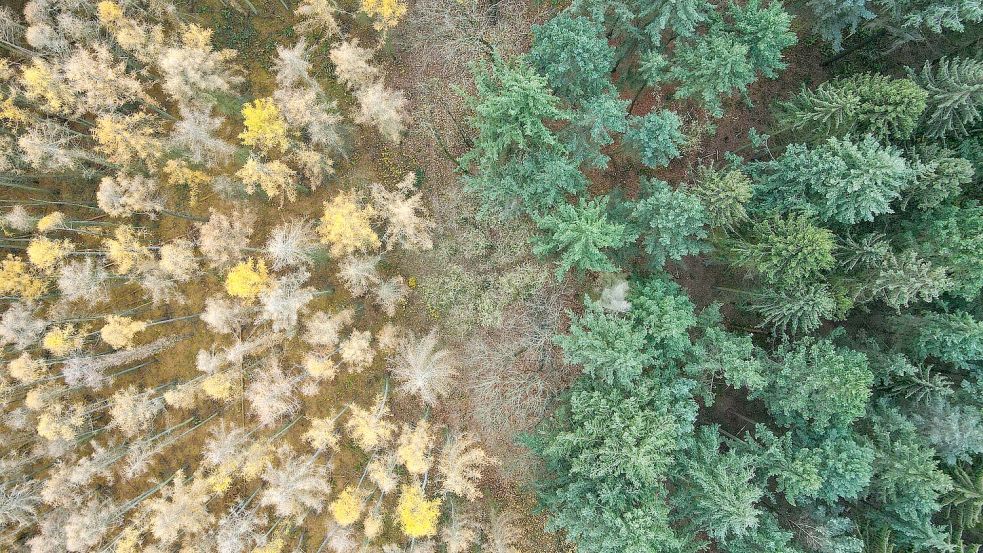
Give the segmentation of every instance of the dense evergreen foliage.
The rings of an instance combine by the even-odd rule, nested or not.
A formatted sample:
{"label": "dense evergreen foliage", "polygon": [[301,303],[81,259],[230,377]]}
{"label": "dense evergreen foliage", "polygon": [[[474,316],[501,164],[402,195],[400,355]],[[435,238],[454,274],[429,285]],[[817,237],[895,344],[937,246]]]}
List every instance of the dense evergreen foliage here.
{"label": "dense evergreen foliage", "polygon": [[[771,137],[751,128],[750,143],[714,161],[688,162],[688,183],[667,182],[661,171],[678,167],[694,134],[682,105],[719,118],[761,78],[776,78],[788,64],[783,54],[796,43],[791,16],[779,2],[636,2],[581,0],[535,31],[531,58],[570,115],[550,115],[566,144],[580,170],[633,162],[641,177],[600,196],[579,185],[539,223],[538,252],[557,254],[560,274],[577,267],[583,274],[629,272],[627,280],[585,297],[568,330],[556,338],[567,363],[582,367],[582,375],[562,402],[524,441],[545,462],[537,487],[550,523],[582,552],[700,551],[749,552],[977,551],[983,530],[973,496],[983,450],[983,410],[979,381],[983,350],[980,179],[980,62],[972,57],[931,56],[911,44],[930,43],[944,33],[967,31],[983,14],[976,2],[809,1],[813,31],[844,57],[858,49],[856,34],[907,48],[905,66],[854,63],[772,101]],[[722,273],[711,291],[690,283],[686,291],[721,302],[698,309],[663,271],[682,274],[698,264]],[[650,112],[633,111],[646,93],[657,98]]]}

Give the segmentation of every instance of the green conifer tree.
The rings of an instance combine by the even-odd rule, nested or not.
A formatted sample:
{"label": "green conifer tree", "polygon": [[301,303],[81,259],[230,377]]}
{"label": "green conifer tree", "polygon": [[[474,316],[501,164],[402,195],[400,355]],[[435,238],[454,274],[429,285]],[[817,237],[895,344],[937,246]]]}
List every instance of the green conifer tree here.
{"label": "green conifer tree", "polygon": [[861,73],[827,81],[812,89],[804,89],[789,100],[779,103],[778,113],[779,127],[805,134],[815,140],[852,134],[859,136],[870,134],[881,140],[904,140],[912,136],[927,105],[928,92],[910,79],[897,79],[878,74]]}
{"label": "green conifer tree", "polygon": [[692,382],[684,380],[661,381],[652,377],[640,379],[630,392],[585,377],[578,381],[571,392],[568,405],[557,411],[534,435],[524,438],[532,451],[543,460],[547,475],[537,483],[540,504],[549,512],[548,529],[562,531],[581,553],[623,553],[629,551],[672,551],[680,547],[683,541],[670,524],[665,485],[676,454],[684,446],[696,418],[696,404],[689,395]]}
{"label": "green conifer tree", "polygon": [[802,286],[813,283],[836,264],[833,255],[835,244],[832,232],[815,225],[809,216],[792,213],[784,217],[777,215],[754,223],[749,233],[749,238],[735,240],[730,248],[738,264],[754,272],[768,283],[791,287]]}
{"label": "green conifer tree", "polygon": [[768,78],[776,78],[778,71],[784,69],[787,65],[782,59],[782,52],[797,42],[796,34],[790,31],[792,17],[784,8],[782,2],[772,1],[763,8],[761,0],[749,0],[743,3],[731,2],[727,5],[728,27],[748,48],[749,60],[752,68]]}
{"label": "green conifer tree", "polygon": [[545,235],[533,238],[533,250],[536,255],[543,256],[556,253],[559,257],[556,274],[560,281],[571,268],[582,274],[587,270],[606,272],[612,272],[618,270],[610,257],[610,253],[631,243],[636,237],[629,232],[626,224],[609,221],[607,210],[608,196],[588,200],[582,198],[577,205],[563,203],[555,211],[537,218],[536,223]]}
{"label": "green conifer tree", "polygon": [[746,206],[752,195],[752,183],[749,177],[740,169],[716,170],[706,167],[701,167],[697,172],[696,180],[691,187],[691,193],[699,199],[706,213],[708,225],[713,228],[732,229],[748,219]]}
{"label": "green conifer tree", "polygon": [[872,221],[876,215],[893,212],[891,205],[914,182],[915,172],[898,150],[881,145],[870,135],[861,140],[831,138],[815,147],[793,144],[778,159],[753,165],[753,169],[759,177],[756,193],[762,209],[801,210],[818,215],[821,220],[851,225],[861,221]]}
{"label": "green conifer tree", "polygon": [[641,117],[630,116],[629,125],[623,139],[626,146],[638,154],[643,164],[652,168],[664,167],[672,160],[680,156],[679,146],[687,140],[681,129],[682,121],[675,113],[669,110],[663,110],[658,112],[652,112]]}
{"label": "green conifer tree", "polygon": [[662,267],[667,260],[678,260],[687,255],[695,254],[705,250],[707,246],[701,241],[708,236],[704,226],[706,222],[706,215],[702,205],[698,199],[684,190],[673,190],[664,181],[657,179],[648,179],[643,177],[641,183],[641,199],[633,204],[631,216],[632,230],[641,236],[645,251],[650,257],[651,264],[656,267]]}
{"label": "green conifer tree", "polygon": [[780,424],[791,425],[820,432],[829,427],[843,427],[853,422],[865,413],[872,392],[873,376],[864,353],[835,346],[827,339],[819,340],[805,338],[791,344],[783,344],[777,352],[779,360],[768,387],[756,395],[764,400],[770,412]]}
{"label": "green conifer tree", "polygon": [[628,388],[654,360],[653,352],[646,347],[646,332],[631,317],[606,311],[597,303],[585,296],[583,316],[572,316],[569,333],[556,337],[556,341],[563,349],[565,362],[583,366],[585,375],[592,379]]}
{"label": "green conifer tree", "polygon": [[761,513],[758,503],[766,493],[754,480],[756,460],[751,456],[731,450],[721,454],[719,430],[716,425],[701,427],[686,451],[680,455],[680,461],[674,473],[674,488],[678,491],[671,496],[677,518],[689,521],[688,531],[703,532],[718,543],[725,543],[753,534],[758,526]]}
{"label": "green conifer tree", "polygon": [[983,61],[968,58],[954,57],[944,57],[935,65],[930,61],[925,63],[919,74],[909,68],[909,75],[928,92],[928,109],[925,123],[926,135],[932,138],[939,138],[945,136],[964,137],[974,125],[980,121],[983,107]]}
{"label": "green conifer tree", "polygon": [[754,67],[749,59],[750,49],[748,45],[735,35],[713,26],[709,34],[679,43],[676,47],[672,61],[666,73],[667,80],[679,82],[674,96],[679,99],[696,98],[714,116],[719,117],[723,115],[721,97],[744,91],[755,79]]}
{"label": "green conifer tree", "polygon": [[826,284],[809,284],[804,286],[788,287],[766,287],[752,294],[749,301],[751,308],[763,317],[760,326],[769,329],[776,335],[796,335],[813,332],[819,328],[824,320],[831,318],[836,311],[837,303]]}
{"label": "green conifer tree", "polygon": [[554,94],[576,105],[584,101],[609,92],[614,88],[609,76],[615,64],[615,52],[604,35],[603,25],[585,17],[578,17],[562,14],[541,25],[533,26],[533,44],[528,57],[538,74],[545,76]]}
{"label": "green conifer tree", "polygon": [[809,0],[808,5],[814,16],[813,28],[820,36],[824,40],[830,43],[835,51],[842,51],[842,40],[854,34],[862,23],[874,18],[875,14],[869,9],[867,0]]}

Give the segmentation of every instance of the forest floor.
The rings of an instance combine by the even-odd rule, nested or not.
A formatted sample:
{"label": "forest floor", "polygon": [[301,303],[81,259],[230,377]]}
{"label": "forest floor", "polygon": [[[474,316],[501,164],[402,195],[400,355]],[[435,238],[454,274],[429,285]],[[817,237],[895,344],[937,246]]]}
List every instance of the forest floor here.
{"label": "forest floor", "polygon": [[[298,39],[292,28],[294,18],[278,0],[253,0],[260,15],[243,14],[224,6],[221,0],[179,3],[179,8],[191,21],[215,30],[216,48],[234,48],[239,52],[238,61],[248,72],[244,96],[259,98],[270,95],[275,86],[269,70],[277,45],[292,46]],[[274,204],[265,205],[254,199],[245,204],[258,215],[255,236],[266,236],[271,228],[285,219],[300,216],[315,220],[321,216],[321,204],[340,190],[375,182],[391,187],[408,172],[422,169],[429,175],[429,168],[420,166],[421,157],[406,148],[385,143],[374,128],[353,126],[348,159],[335,165],[336,174],[322,187],[281,208]],[[532,513],[535,503],[532,491],[511,481],[499,478],[489,469],[481,486],[487,502],[499,509],[509,509],[520,514],[525,551],[544,553],[563,550],[558,536],[544,531],[544,517]],[[387,376],[385,357],[379,354],[372,365],[358,374],[343,373],[321,387],[316,395],[304,398],[301,412],[309,416],[324,416],[350,402],[366,405],[383,390]],[[317,299],[312,308],[325,310],[355,307],[362,326],[375,332],[388,320],[384,314],[360,298],[352,298],[334,277],[336,270],[333,262],[315,265],[310,283],[317,289],[333,288],[334,293]],[[321,43],[314,49],[312,73],[343,113],[352,113],[355,108],[351,96],[332,77],[332,70],[327,58],[328,43]],[[360,452],[349,448],[333,458],[334,489],[338,490],[358,479],[368,459]],[[417,309],[412,293],[409,300],[391,321],[419,333],[425,333],[437,322],[424,310]],[[170,374],[153,375],[154,382],[186,376],[192,371],[195,351],[211,346],[206,340],[187,340],[175,354],[189,360],[189,364],[167,363]],[[418,402],[389,392],[389,402],[398,421],[416,421],[423,412]],[[160,236],[165,239],[187,234],[190,229],[179,220],[158,220]],[[158,472],[165,475],[178,466],[185,455],[198,455],[199,440],[186,443],[186,451],[177,451],[172,462],[162,464]],[[458,411],[439,408],[429,415],[431,419],[452,428],[463,425],[456,418]],[[383,275],[400,274],[408,278],[416,277],[394,257],[382,262]],[[218,197],[204,197],[194,209],[195,214],[207,216],[208,209],[224,204]],[[390,49],[386,49],[387,63],[386,75],[404,65]],[[194,292],[188,290],[191,311],[202,305],[204,294],[194,298]],[[427,186],[459,186],[458,182],[440,182],[429,178]],[[224,136],[234,142],[241,128],[227,128]],[[295,446],[299,446],[299,432],[290,432],[285,438]],[[399,540],[398,531],[394,524],[388,524],[388,537]],[[361,44],[372,44],[376,39],[363,30]],[[319,531],[312,531],[309,543],[319,543],[322,538]],[[207,284],[203,289],[212,290],[221,285],[219,281]],[[232,416],[245,417],[245,410],[241,408]],[[358,36],[359,30],[352,28],[344,32]],[[230,113],[230,121],[238,121],[238,113]],[[448,403],[463,399],[450,397]],[[230,206],[225,204],[221,210],[225,213]],[[504,465],[511,459],[498,459]]]}

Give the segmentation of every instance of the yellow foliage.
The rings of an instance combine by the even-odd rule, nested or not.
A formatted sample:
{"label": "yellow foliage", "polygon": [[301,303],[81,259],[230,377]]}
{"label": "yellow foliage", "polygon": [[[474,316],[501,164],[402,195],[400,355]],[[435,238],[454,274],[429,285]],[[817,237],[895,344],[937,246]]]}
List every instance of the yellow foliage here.
{"label": "yellow foliage", "polygon": [[47,397],[51,390],[51,385],[45,385],[43,384],[28,391],[24,400],[24,406],[30,410],[35,411],[39,410],[45,406],[47,402]]}
{"label": "yellow foliage", "polygon": [[81,349],[84,341],[84,333],[71,324],[67,324],[59,327],[54,327],[45,334],[42,339],[42,347],[56,357],[62,357],[73,351]]}
{"label": "yellow foliage", "polygon": [[434,444],[435,437],[429,431],[429,423],[425,420],[421,420],[413,427],[404,423],[401,433],[397,450],[397,455],[400,461],[406,468],[409,473],[415,475],[422,475],[428,471],[433,463],[433,459],[429,454]]}
{"label": "yellow foliage", "polygon": [[186,26],[182,35],[182,43],[189,48],[205,51],[211,51],[212,47],[211,42],[213,34],[213,30],[208,28],[204,28],[194,24],[190,24]]}
{"label": "yellow foliage", "polygon": [[129,226],[120,226],[115,229],[114,238],[104,240],[103,244],[106,249],[107,258],[113,263],[114,272],[120,275],[125,275],[138,266],[145,264],[153,259],[151,251],[140,243],[135,229]]}
{"label": "yellow foliage", "polygon": [[245,455],[245,462],[239,471],[246,480],[250,480],[254,479],[260,475],[266,467],[272,456],[271,448],[265,443],[255,443],[250,446]]}
{"label": "yellow foliage", "polygon": [[163,166],[163,171],[167,177],[166,183],[174,187],[185,186],[188,188],[189,200],[189,204],[193,206],[197,204],[202,185],[206,185],[211,182],[212,177],[201,171],[190,168],[186,162],[182,160],[170,160]]}
{"label": "yellow foliage", "polygon": [[387,419],[388,410],[384,405],[381,394],[376,400],[375,404],[365,408],[352,404],[349,408],[350,416],[346,422],[346,428],[356,445],[364,451],[373,451],[384,446],[389,442],[396,430],[395,425]]}
{"label": "yellow foliage", "polygon": [[45,281],[32,273],[27,263],[20,258],[9,254],[6,259],[0,261],[0,295],[14,295],[31,300],[39,298],[47,289],[47,285]]}
{"label": "yellow foliage", "polygon": [[65,216],[63,212],[55,211],[39,219],[37,223],[37,230],[43,233],[54,229],[63,228],[64,226]]}
{"label": "yellow foliage", "polygon": [[106,318],[106,324],[100,329],[100,333],[102,340],[115,349],[121,349],[133,347],[133,338],[137,333],[142,331],[147,327],[147,323],[143,321],[134,320],[127,317],[111,315]]}
{"label": "yellow foliage", "polygon": [[51,272],[61,260],[74,250],[74,247],[70,241],[66,240],[59,241],[49,239],[45,237],[39,237],[32,240],[29,244],[26,251],[28,259],[32,265],[44,272]]}
{"label": "yellow foliage", "polygon": [[348,526],[358,521],[363,507],[364,493],[353,486],[347,486],[334,501],[330,503],[329,508],[335,520],[339,525]]}
{"label": "yellow foliage", "polygon": [[402,485],[402,493],[398,502],[397,511],[401,527],[406,536],[412,538],[422,538],[435,535],[437,530],[437,522],[439,518],[442,500],[438,498],[431,500],[426,499],[421,488],[417,485]]}
{"label": "yellow foliage", "polygon": [[297,199],[297,194],[295,178],[296,172],[282,162],[277,160],[266,163],[260,162],[256,157],[250,157],[245,164],[235,175],[243,182],[247,193],[253,194],[258,187],[262,189],[271,201],[279,197],[282,206],[285,200],[292,201]]}
{"label": "yellow foliage", "polygon": [[270,284],[270,276],[264,261],[251,258],[234,266],[226,276],[225,285],[226,290],[229,295],[251,301],[256,299]]}
{"label": "yellow foliage", "polygon": [[286,541],[283,537],[279,536],[269,541],[265,545],[255,548],[252,553],[281,553],[284,549],[286,545]]}
{"label": "yellow foliage", "polygon": [[286,124],[278,108],[271,98],[262,98],[244,105],[242,109],[245,129],[239,136],[244,145],[256,147],[265,152],[273,150],[284,150],[288,147],[287,130]]}
{"label": "yellow foliage", "polygon": [[220,372],[209,376],[201,384],[201,388],[207,396],[213,399],[221,401],[227,401],[234,396],[235,386],[235,375],[228,372]]}
{"label": "yellow foliage", "polygon": [[340,440],[340,436],[335,429],[336,416],[332,415],[324,418],[312,418],[308,430],[304,433],[303,438],[312,448],[319,451],[327,448],[332,450],[337,449]]}
{"label": "yellow foliage", "polygon": [[110,115],[97,116],[96,126],[90,131],[97,144],[96,150],[105,155],[110,162],[126,166],[138,159],[150,165],[154,165],[162,153],[161,142],[155,137],[154,120],[146,113],[138,112],[126,116]]}
{"label": "yellow foliage", "polygon": [[22,80],[25,96],[32,101],[37,103],[41,108],[51,112],[64,113],[69,112],[72,97],[69,91],[55,81],[55,76],[45,61],[35,58],[30,66],[25,67],[22,74]]}
{"label": "yellow foliage", "polygon": [[139,553],[141,550],[141,543],[140,538],[142,533],[137,527],[129,526],[120,533],[115,545],[114,553]]}
{"label": "yellow foliage", "polygon": [[113,24],[123,18],[124,14],[123,9],[117,4],[113,2],[104,0],[99,2],[97,6],[99,21],[105,25]]}
{"label": "yellow foliage", "polygon": [[395,27],[407,12],[407,4],[398,0],[361,0],[361,10],[375,20],[374,26],[377,30],[384,31]]}
{"label": "yellow foliage", "polygon": [[79,430],[85,422],[84,410],[76,405],[67,407],[61,404],[56,404],[39,415],[37,423],[37,432],[40,437],[50,440],[55,440],[59,439],[70,440],[75,438]]}
{"label": "yellow foliage", "polygon": [[377,235],[370,226],[374,211],[371,206],[361,207],[355,202],[353,196],[347,192],[340,192],[336,197],[329,202],[324,203],[325,210],[318,229],[322,243],[329,244],[332,255],[339,257],[356,252],[363,252],[378,249],[381,243]]}
{"label": "yellow foliage", "polygon": [[9,97],[0,102],[0,121],[4,121],[9,122],[11,126],[18,127],[25,125],[30,121],[31,117],[28,111],[16,106],[12,97]]}
{"label": "yellow foliage", "polygon": [[309,353],[304,359],[302,363],[304,368],[308,374],[319,380],[330,380],[334,378],[337,373],[337,364],[328,356],[320,355],[313,353]]}
{"label": "yellow foliage", "polygon": [[32,382],[41,378],[44,374],[46,366],[40,360],[32,358],[26,351],[21,356],[10,361],[8,365],[8,372],[12,378],[23,383]]}
{"label": "yellow foliage", "polygon": [[223,494],[229,489],[234,479],[234,472],[224,465],[221,465],[211,474],[206,479],[208,486],[212,493]]}

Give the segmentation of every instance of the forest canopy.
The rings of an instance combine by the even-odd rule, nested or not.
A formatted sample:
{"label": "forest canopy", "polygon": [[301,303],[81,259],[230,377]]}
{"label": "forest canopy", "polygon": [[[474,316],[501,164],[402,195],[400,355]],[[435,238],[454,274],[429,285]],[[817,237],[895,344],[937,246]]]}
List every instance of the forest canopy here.
{"label": "forest canopy", "polygon": [[0,547],[18,552],[647,553],[979,553],[983,539],[983,6],[978,0],[578,0],[551,2],[503,0],[14,0],[0,8]]}

